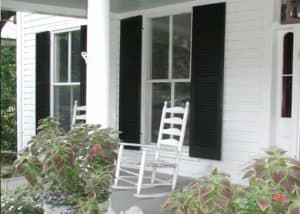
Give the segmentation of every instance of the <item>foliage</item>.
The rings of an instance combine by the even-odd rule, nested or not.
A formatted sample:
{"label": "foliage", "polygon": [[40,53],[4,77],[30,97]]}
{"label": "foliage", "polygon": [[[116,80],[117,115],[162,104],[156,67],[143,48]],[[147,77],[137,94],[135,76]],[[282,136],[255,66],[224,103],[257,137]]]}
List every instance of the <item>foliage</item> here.
{"label": "foliage", "polygon": [[219,173],[216,169],[208,176],[203,177],[196,181],[181,189],[177,190],[171,194],[163,206],[163,208],[167,209],[171,211],[171,213],[232,213],[232,209],[233,187],[229,179],[229,175],[223,173]]}
{"label": "foliage", "polygon": [[237,190],[238,194],[234,201],[234,205],[235,207],[236,213],[241,214],[250,214],[255,213],[259,214],[268,213],[282,213],[283,210],[287,210],[288,202],[286,198],[285,194],[278,192],[278,190],[272,188],[270,184],[270,180],[262,180],[261,182],[254,185],[250,187],[246,187]]}
{"label": "foliage", "polygon": [[215,170],[209,176],[203,177],[187,186],[173,192],[164,204],[162,209],[166,209],[173,213],[227,213],[250,214],[276,213],[300,214],[300,161],[285,156],[285,151],[278,149],[267,151],[268,156],[260,159],[255,159],[253,163],[247,167],[244,177],[249,179],[249,186],[232,185],[229,180],[229,176],[225,174],[219,173]]}
{"label": "foliage", "polygon": [[19,174],[14,166],[9,164],[10,165],[2,165],[1,168],[1,178],[6,178],[17,177],[21,175]]}
{"label": "foliage", "polygon": [[300,161],[290,158],[289,158],[284,155],[286,152],[279,149],[275,149],[270,151],[265,151],[269,156],[255,160],[253,164],[250,165],[246,168],[246,172],[243,178],[249,178],[250,187],[251,186],[256,183],[258,183],[262,180],[270,180],[271,189],[272,187],[286,194],[291,194],[295,192],[296,186],[300,186]]}
{"label": "foliage", "polygon": [[[5,150],[9,150],[16,151],[16,62],[15,47],[2,46],[0,50],[0,55],[1,77],[1,98],[0,102],[1,108],[1,151]],[[11,159],[8,155],[5,160]]]}
{"label": "foliage", "polygon": [[[241,213],[251,213],[251,206],[252,207],[259,206],[261,213],[280,213],[289,210],[289,214],[291,210],[300,209],[299,203],[296,202],[299,201],[300,181],[300,161],[285,156],[286,152],[280,149],[274,149],[267,152],[268,156],[260,159],[255,159],[253,163],[246,167],[246,171],[243,178],[249,178],[249,187],[246,189],[243,201],[248,204],[250,208],[245,207],[244,208],[238,207]],[[238,199],[236,205],[241,205]]]}
{"label": "foliage", "polygon": [[5,214],[26,213],[34,213],[36,214],[43,213],[41,207],[37,206],[36,201],[38,199],[37,196],[35,189],[26,187],[18,187],[18,188],[6,191],[7,192],[1,193],[1,214]]}
{"label": "foliage", "polygon": [[110,129],[102,129],[97,125],[81,125],[75,126],[67,133],[60,129],[58,120],[47,118],[42,120],[39,126],[37,135],[32,139],[24,153],[15,161],[15,165],[19,172],[26,177],[29,183],[33,186],[39,186],[42,193],[40,196],[41,202],[53,205],[71,205],[75,207],[79,210],[84,206],[85,208],[89,203],[92,207],[92,200],[98,203],[105,201],[109,198],[112,175],[114,169],[113,165],[116,155],[114,151],[117,147],[118,137],[118,133]]}

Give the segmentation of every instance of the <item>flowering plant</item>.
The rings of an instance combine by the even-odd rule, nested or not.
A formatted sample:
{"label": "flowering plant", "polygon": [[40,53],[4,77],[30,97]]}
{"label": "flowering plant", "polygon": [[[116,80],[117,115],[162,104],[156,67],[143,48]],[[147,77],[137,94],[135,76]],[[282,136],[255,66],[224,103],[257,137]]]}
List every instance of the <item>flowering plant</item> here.
{"label": "flowering plant", "polygon": [[40,206],[37,205],[35,201],[39,198],[36,197],[38,197],[37,193],[34,189],[26,187],[17,187],[19,188],[9,190],[4,192],[1,192],[1,214],[5,214],[26,213],[30,213],[41,214],[44,212],[43,211]]}
{"label": "flowering plant", "polygon": [[[47,118],[43,120],[38,128],[39,132],[31,141],[25,152],[16,160],[15,165],[19,172],[24,175],[32,186],[39,187],[41,191],[40,198],[41,203],[47,203],[55,206],[60,205],[70,205],[78,210],[82,212],[90,212],[97,208],[99,203],[106,201],[109,197],[110,191],[110,187],[113,177],[112,175],[114,170],[113,163],[116,157],[115,149],[117,148],[118,137],[118,133],[110,129],[102,129],[97,125],[79,125],[74,127],[68,133],[59,128],[59,124],[57,120],[51,118]],[[89,206],[85,206],[88,202]]]}

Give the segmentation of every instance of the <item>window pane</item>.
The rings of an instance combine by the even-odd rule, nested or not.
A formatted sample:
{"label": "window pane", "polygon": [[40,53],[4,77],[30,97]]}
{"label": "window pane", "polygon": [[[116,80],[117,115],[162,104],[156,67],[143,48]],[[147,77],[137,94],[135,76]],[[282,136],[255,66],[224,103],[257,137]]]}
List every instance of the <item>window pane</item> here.
{"label": "window pane", "polygon": [[182,106],[184,107],[186,102],[189,101],[190,101],[190,83],[176,83],[175,86],[175,105],[178,106]]}
{"label": "window pane", "polygon": [[55,86],[54,89],[54,117],[57,117],[59,120],[63,129],[67,131],[70,129],[71,117],[72,113],[72,109],[74,102],[74,100],[79,100],[79,91],[80,87],[78,86]]}
{"label": "window pane", "polygon": [[282,88],[282,98],[281,115],[283,117],[291,117],[292,105],[292,77],[283,77]]}
{"label": "window pane", "polygon": [[173,78],[189,78],[190,65],[191,35],[191,14],[180,14],[182,15],[177,15],[173,16]]}
{"label": "window pane", "polygon": [[169,102],[171,98],[171,84],[167,83],[154,83],[152,86],[152,119],[151,140],[152,142],[156,142],[157,140],[159,129],[161,117],[162,109],[164,101],[168,101]]}
{"label": "window pane", "polygon": [[293,33],[287,33],[284,37],[283,57],[283,74],[292,74],[293,72]]}
{"label": "window pane", "polygon": [[167,79],[168,77],[168,61],[169,55],[169,17],[163,17],[159,18],[156,18],[152,20],[152,64],[151,62],[152,68],[151,67],[152,74],[152,79]]}
{"label": "window pane", "polygon": [[[186,102],[189,101],[190,101],[190,83],[176,83],[175,86],[175,104],[176,106],[180,106],[184,107]],[[185,136],[184,143],[184,145],[189,145],[190,139],[190,123],[188,120],[187,124]]]}
{"label": "window pane", "polygon": [[71,81],[74,82],[80,82],[80,60],[81,56],[80,49],[80,31],[73,31],[71,34],[71,72]]}
{"label": "window pane", "polygon": [[55,73],[54,78],[55,82],[67,82],[68,80],[68,33],[59,33],[61,34],[56,34],[55,39]]}

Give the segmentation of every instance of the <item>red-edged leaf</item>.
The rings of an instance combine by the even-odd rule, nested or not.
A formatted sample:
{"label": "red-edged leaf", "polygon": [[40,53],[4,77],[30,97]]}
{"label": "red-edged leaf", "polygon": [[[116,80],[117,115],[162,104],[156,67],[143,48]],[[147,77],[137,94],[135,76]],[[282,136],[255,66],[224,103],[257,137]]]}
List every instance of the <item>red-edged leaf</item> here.
{"label": "red-edged leaf", "polygon": [[255,172],[257,177],[261,177],[263,174],[264,170],[263,170],[265,166],[265,163],[263,162],[258,162],[260,163],[256,163],[254,167]]}
{"label": "red-edged leaf", "polygon": [[294,206],[295,207],[290,207],[288,210],[288,214],[300,214],[300,207]]}
{"label": "red-edged leaf", "polygon": [[245,166],[244,171],[247,171],[254,168],[254,163],[249,164],[246,168]]}
{"label": "red-edged leaf", "polygon": [[298,180],[300,180],[300,168],[299,170],[295,169],[294,170],[290,170],[292,171],[290,172],[293,177]]}
{"label": "red-edged leaf", "polygon": [[300,168],[300,160],[293,159],[289,159],[291,160],[288,160],[288,163],[293,165],[299,168]]}
{"label": "red-edged leaf", "polygon": [[207,204],[210,200],[211,202],[212,198],[211,195],[207,194],[205,195],[199,196],[199,200],[202,205]]}
{"label": "red-edged leaf", "polygon": [[200,196],[204,196],[214,191],[215,187],[214,189],[214,186],[210,185],[204,185],[202,186],[201,186],[199,190],[199,194]]}
{"label": "red-edged leaf", "polygon": [[277,170],[271,173],[272,180],[277,184],[280,184],[286,176],[286,174],[283,170],[279,169],[277,169]]}
{"label": "red-edged leaf", "polygon": [[221,180],[221,183],[222,185],[230,188],[231,187],[231,183],[229,179],[225,178]]}
{"label": "red-edged leaf", "polygon": [[247,178],[251,176],[255,173],[253,169],[248,170],[243,176],[242,179],[243,179]]}
{"label": "red-edged leaf", "polygon": [[216,207],[215,206],[213,203],[208,203],[202,206],[203,213],[213,213]]}
{"label": "red-edged leaf", "polygon": [[215,200],[217,201],[213,202],[219,207],[224,209],[228,206],[229,200],[228,200],[225,198],[222,197]]}
{"label": "red-edged leaf", "polygon": [[284,150],[279,148],[275,148],[271,149],[264,152],[270,155],[279,154],[283,154],[287,152],[287,151]]}
{"label": "red-edged leaf", "polygon": [[266,198],[258,198],[256,201],[259,206],[263,212],[268,208],[270,204],[270,200]]}
{"label": "red-edged leaf", "polygon": [[231,199],[233,196],[233,191],[229,188],[225,188],[221,191],[221,195],[227,199]]}
{"label": "red-edged leaf", "polygon": [[285,180],[287,181],[284,181],[282,185],[285,191],[289,193],[293,192],[296,186],[294,181],[290,180]]}

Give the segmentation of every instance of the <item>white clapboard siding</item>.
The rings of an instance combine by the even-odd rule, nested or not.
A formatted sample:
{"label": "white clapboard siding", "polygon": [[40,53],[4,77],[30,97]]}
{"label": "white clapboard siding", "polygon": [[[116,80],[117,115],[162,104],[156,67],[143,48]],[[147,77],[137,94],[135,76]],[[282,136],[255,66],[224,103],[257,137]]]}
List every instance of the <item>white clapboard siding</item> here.
{"label": "white clapboard siding", "polygon": [[[231,173],[234,180],[239,180],[241,171],[249,159],[254,157],[265,148],[266,142],[262,142],[262,130],[269,131],[261,125],[264,124],[263,115],[265,113],[263,96],[265,88],[263,79],[266,74],[264,68],[265,51],[263,48],[267,39],[265,37],[264,30],[266,27],[264,24],[265,15],[271,8],[263,8],[264,1],[258,0],[223,0],[227,2],[225,46],[224,96],[223,115],[223,124],[222,161],[213,161],[189,157],[189,150],[188,145],[184,147],[182,164],[180,170],[181,175],[196,177],[206,174],[215,167],[219,167],[226,172]],[[35,33],[48,30],[59,30],[79,26],[86,23],[85,20],[37,14],[24,13],[22,16],[23,20],[23,38],[22,51],[23,55],[22,74],[22,82],[23,86],[22,91],[23,102],[22,106],[23,134],[22,140],[26,143],[35,133]],[[120,27],[119,19],[137,15],[163,14],[166,10],[171,12],[205,3],[214,3],[214,0],[195,0],[170,6],[154,8],[146,10],[130,12],[125,14],[115,14],[111,21],[110,53],[112,57],[110,62],[111,74],[110,84],[111,98],[111,110],[110,120],[113,127],[118,127],[119,73]],[[137,151],[125,151],[130,155],[136,155]]]}
{"label": "white clapboard siding", "polygon": [[76,18],[62,17],[47,15],[27,13],[18,13],[21,17],[20,21],[17,22],[21,24],[21,41],[22,59],[21,64],[17,65],[21,67],[22,83],[21,93],[22,99],[22,112],[18,115],[21,115],[21,119],[22,123],[21,138],[17,141],[22,141],[17,144],[25,147],[27,143],[35,133],[35,41],[36,33],[46,31],[51,31],[62,30],[70,28],[79,27],[82,25],[86,24],[86,20]]}
{"label": "white clapboard siding", "polygon": [[[180,169],[180,174],[186,176],[198,177],[206,174],[216,166],[225,171],[232,174],[233,180],[240,181],[242,170],[250,158],[254,158],[266,148],[261,136],[263,113],[263,92],[264,86],[263,77],[265,74],[263,69],[264,61],[264,51],[263,47],[265,43],[264,26],[264,13],[270,8],[263,8],[263,1],[259,0],[227,0],[225,47],[224,95],[223,116],[222,157],[222,161],[214,161],[189,157],[189,148],[185,145],[183,156],[183,160]],[[170,10],[190,7],[201,4],[200,0],[193,3],[179,4],[174,8],[167,7],[165,8],[150,9],[144,13],[151,15],[151,11],[159,16],[159,11]],[[117,92],[119,81],[118,77],[119,69],[119,61],[117,56],[112,59],[114,61],[113,70],[116,74],[115,85]],[[120,43],[119,36],[114,36],[111,42],[113,45],[112,50],[115,55],[119,54],[119,47]],[[119,35],[119,25],[115,24],[112,30],[112,35]],[[144,14],[143,12],[133,12],[132,15]],[[123,17],[130,17],[131,13],[126,13]],[[118,106],[116,106],[116,118],[118,118]],[[137,151],[128,151],[133,156]],[[165,172],[173,173],[166,170]]]}

